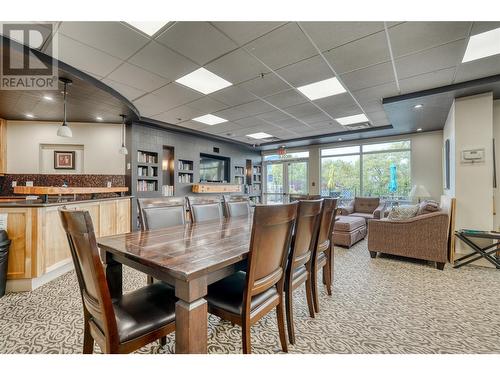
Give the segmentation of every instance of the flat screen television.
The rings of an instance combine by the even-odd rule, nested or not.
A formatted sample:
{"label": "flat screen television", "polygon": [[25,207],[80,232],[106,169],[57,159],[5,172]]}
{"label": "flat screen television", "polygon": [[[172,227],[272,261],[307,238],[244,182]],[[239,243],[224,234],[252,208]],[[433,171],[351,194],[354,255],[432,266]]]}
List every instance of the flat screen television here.
{"label": "flat screen television", "polygon": [[229,159],[223,157],[205,154],[200,154],[200,182],[227,182],[229,179]]}

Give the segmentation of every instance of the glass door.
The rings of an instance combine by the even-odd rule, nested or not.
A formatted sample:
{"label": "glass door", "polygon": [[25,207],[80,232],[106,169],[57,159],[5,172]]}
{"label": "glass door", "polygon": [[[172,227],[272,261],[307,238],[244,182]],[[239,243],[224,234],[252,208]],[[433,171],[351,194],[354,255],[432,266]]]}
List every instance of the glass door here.
{"label": "glass door", "polygon": [[283,161],[270,163],[266,165],[266,188],[265,192],[266,198],[266,204],[278,204],[289,203],[289,194],[308,194],[308,161]]}
{"label": "glass door", "polygon": [[281,163],[266,164],[266,188],[265,192],[266,196],[266,204],[280,204],[284,203],[284,165],[285,164]]}

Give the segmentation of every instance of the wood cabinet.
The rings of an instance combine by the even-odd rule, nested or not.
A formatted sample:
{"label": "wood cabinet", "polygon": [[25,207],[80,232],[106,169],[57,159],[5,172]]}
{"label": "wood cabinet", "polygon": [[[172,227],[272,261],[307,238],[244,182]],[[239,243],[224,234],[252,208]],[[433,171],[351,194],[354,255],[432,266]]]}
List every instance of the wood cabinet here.
{"label": "wood cabinet", "polygon": [[7,231],[12,243],[9,251],[8,270],[7,276],[9,280],[24,279],[35,279],[72,262],[66,235],[62,226],[58,211],[62,204],[72,208],[88,210],[92,218],[95,232],[97,237],[126,233],[130,232],[130,198],[116,198],[118,199],[89,201],[78,203],[62,203],[58,205],[49,205],[34,207],[0,207],[0,213],[7,213]]}
{"label": "wood cabinet", "polygon": [[6,120],[0,119],[0,175],[7,173],[7,124]]}

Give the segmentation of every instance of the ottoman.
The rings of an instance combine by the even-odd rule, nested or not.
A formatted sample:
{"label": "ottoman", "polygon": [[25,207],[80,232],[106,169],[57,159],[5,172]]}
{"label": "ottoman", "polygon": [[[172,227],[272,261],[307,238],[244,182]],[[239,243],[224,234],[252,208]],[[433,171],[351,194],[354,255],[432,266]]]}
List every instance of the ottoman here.
{"label": "ottoman", "polygon": [[349,216],[339,216],[337,221],[335,222],[334,226],[332,239],[334,244],[346,247],[350,247],[359,241],[365,238],[367,231],[366,222],[365,218],[361,217]]}

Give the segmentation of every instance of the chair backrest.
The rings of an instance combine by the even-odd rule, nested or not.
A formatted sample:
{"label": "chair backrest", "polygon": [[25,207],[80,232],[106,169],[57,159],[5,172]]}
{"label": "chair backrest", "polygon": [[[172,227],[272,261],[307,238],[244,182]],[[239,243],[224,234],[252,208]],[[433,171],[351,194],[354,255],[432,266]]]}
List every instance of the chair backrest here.
{"label": "chair backrest", "polygon": [[259,205],[255,207],[248,259],[246,290],[244,296],[244,305],[247,312],[250,308],[251,297],[261,293],[278,284],[278,289],[282,292],[284,284],[284,276],[287,257],[289,250],[293,229],[296,219],[298,203],[294,202],[289,204],[279,205]]}
{"label": "chair backrest", "polygon": [[141,230],[149,230],[163,228],[178,225],[183,225],[185,222],[185,197],[160,197],[156,198],[138,198],[138,202]]}
{"label": "chair backrest", "polygon": [[222,219],[223,215],[221,200],[219,196],[215,197],[187,197],[190,212],[191,222],[199,222],[211,220]]}
{"label": "chair backrest", "polygon": [[84,306],[96,324],[103,332],[107,339],[111,340],[118,337],[116,320],[108,287],[102,263],[100,259],[94,230],[91,217],[88,211],[80,210],[76,210],[60,209],[59,211],[63,227],[66,233],[79,285]]}
{"label": "chair backrest", "polygon": [[323,207],[322,214],[320,222],[319,232],[317,240],[317,250],[322,251],[326,250],[330,246],[334,223],[337,210],[337,198],[325,198],[323,202]]}
{"label": "chair backrest", "polygon": [[371,214],[372,213],[376,210],[380,203],[380,198],[376,197],[355,197],[354,202],[354,211],[356,212],[363,213],[367,213]]}
{"label": "chair backrest", "polygon": [[323,199],[318,200],[305,200],[299,201],[295,232],[292,242],[292,246],[290,256],[290,269],[293,270],[305,264],[310,260],[314,250],[318,233],[322,212]]}
{"label": "chair backrest", "polygon": [[314,200],[321,199],[321,195],[307,195],[301,194],[290,194],[289,197],[290,202],[298,201],[303,200]]}
{"label": "chair backrest", "polygon": [[234,196],[236,197],[228,196],[224,196],[224,203],[226,211],[226,217],[242,217],[250,215],[250,206],[248,197],[242,196]]}

